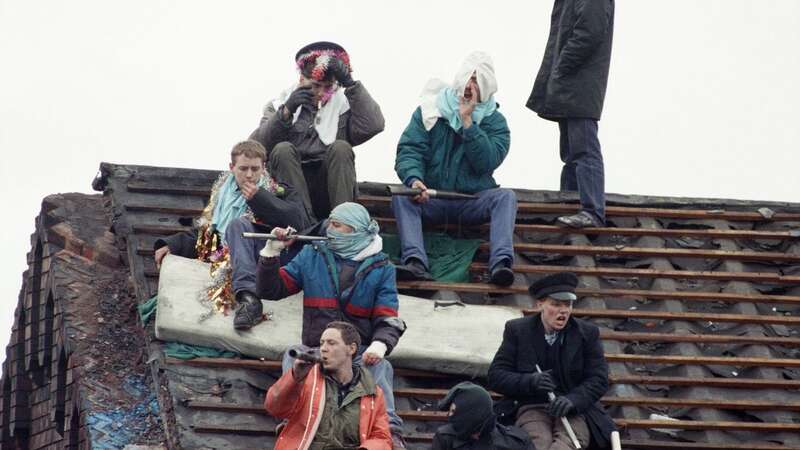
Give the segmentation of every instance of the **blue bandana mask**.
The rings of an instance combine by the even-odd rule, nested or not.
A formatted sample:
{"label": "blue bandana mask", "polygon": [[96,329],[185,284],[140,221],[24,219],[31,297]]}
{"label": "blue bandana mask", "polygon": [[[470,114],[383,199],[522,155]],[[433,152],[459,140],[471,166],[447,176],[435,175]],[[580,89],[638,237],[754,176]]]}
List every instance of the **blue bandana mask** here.
{"label": "blue bandana mask", "polygon": [[346,259],[352,259],[371,244],[380,229],[375,221],[370,219],[369,214],[364,207],[355,203],[347,202],[339,205],[332,211],[329,217],[331,220],[335,220],[351,227],[354,231],[351,233],[344,233],[328,228],[326,234],[329,239],[327,244],[329,249],[339,256]]}

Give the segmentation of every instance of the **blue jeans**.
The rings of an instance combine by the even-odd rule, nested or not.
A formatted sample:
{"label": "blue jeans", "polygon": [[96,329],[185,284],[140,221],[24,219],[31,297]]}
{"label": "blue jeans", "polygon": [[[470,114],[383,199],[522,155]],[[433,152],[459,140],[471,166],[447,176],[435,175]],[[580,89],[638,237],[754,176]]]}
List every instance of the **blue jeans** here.
{"label": "blue jeans", "polygon": [[[396,414],[393,392],[393,367],[389,361],[384,358],[377,364],[370,366],[366,366],[376,383],[382,389],[390,427],[393,433],[402,434],[403,422],[401,418]],[[293,367],[294,359],[290,357],[288,349],[283,355],[282,364],[283,373],[285,373]],[[366,350],[366,346],[360,346],[356,355],[353,360],[354,365],[361,366],[362,354]],[[301,344],[290,347],[301,352],[312,350],[310,347]],[[318,348],[313,348],[313,350],[318,350]]]}
{"label": "blue jeans", "polygon": [[561,174],[560,187],[561,191],[578,191],[580,197],[581,211],[587,212],[601,225],[605,224],[604,167],[600,144],[598,138],[598,124],[596,120],[590,119],[562,119],[558,121],[560,133],[560,157],[564,164]]}
{"label": "blue jeans", "polygon": [[[241,237],[243,232],[251,232],[268,233],[272,230],[260,224],[255,224],[245,217],[241,217],[230,222],[226,229],[225,236],[229,251],[229,260],[232,270],[232,288],[235,294],[241,291],[248,291],[255,294],[256,290],[256,270],[259,253],[266,241]],[[280,254],[281,265],[285,264],[297,253],[285,250]]]}
{"label": "blue jeans", "polygon": [[517,208],[516,195],[511,189],[495,188],[477,192],[478,199],[458,200],[429,199],[425,204],[416,203],[411,197],[397,195],[392,197],[392,207],[397,223],[398,232],[401,243],[401,263],[406,264],[409,258],[417,258],[429,267],[422,234],[422,223],[434,224],[455,223],[462,225],[474,225],[490,222],[490,252],[489,265],[490,269],[503,260],[513,263],[513,237]]}

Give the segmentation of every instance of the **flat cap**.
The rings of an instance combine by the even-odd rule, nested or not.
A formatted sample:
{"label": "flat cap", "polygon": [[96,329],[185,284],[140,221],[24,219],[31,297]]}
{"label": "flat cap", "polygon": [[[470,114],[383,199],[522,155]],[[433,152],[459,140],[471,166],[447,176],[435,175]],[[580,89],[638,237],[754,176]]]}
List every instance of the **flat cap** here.
{"label": "flat cap", "polygon": [[568,300],[572,301],[576,300],[575,289],[578,284],[578,278],[574,273],[568,272],[559,272],[544,277],[536,281],[530,285],[529,290],[530,295],[537,300],[548,297],[558,300]]}

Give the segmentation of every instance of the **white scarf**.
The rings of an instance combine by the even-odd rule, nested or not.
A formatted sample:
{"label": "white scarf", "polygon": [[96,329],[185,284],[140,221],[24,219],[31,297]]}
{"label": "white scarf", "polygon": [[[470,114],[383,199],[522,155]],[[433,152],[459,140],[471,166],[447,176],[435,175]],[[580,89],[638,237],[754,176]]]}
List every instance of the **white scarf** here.
{"label": "white scarf", "polygon": [[[339,124],[339,117],[350,109],[349,101],[345,95],[343,88],[338,87],[328,102],[318,109],[314,122],[314,127],[321,141],[326,145],[330,145],[336,140]],[[276,112],[279,107],[285,103],[293,91],[297,89],[299,82],[282,92],[275,100],[274,98],[271,103]],[[292,125],[298,120],[302,107],[300,107],[293,113]]]}

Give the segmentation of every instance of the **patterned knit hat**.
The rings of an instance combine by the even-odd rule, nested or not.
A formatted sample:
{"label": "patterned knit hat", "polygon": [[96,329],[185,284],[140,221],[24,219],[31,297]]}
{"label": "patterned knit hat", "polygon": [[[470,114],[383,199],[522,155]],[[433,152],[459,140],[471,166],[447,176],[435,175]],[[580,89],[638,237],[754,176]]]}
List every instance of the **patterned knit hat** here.
{"label": "patterned knit hat", "polygon": [[297,66],[300,71],[305,77],[318,81],[330,81],[333,75],[328,73],[328,64],[335,58],[342,60],[350,71],[352,72],[348,53],[339,45],[331,42],[319,41],[305,46],[298,51],[295,57]]}

